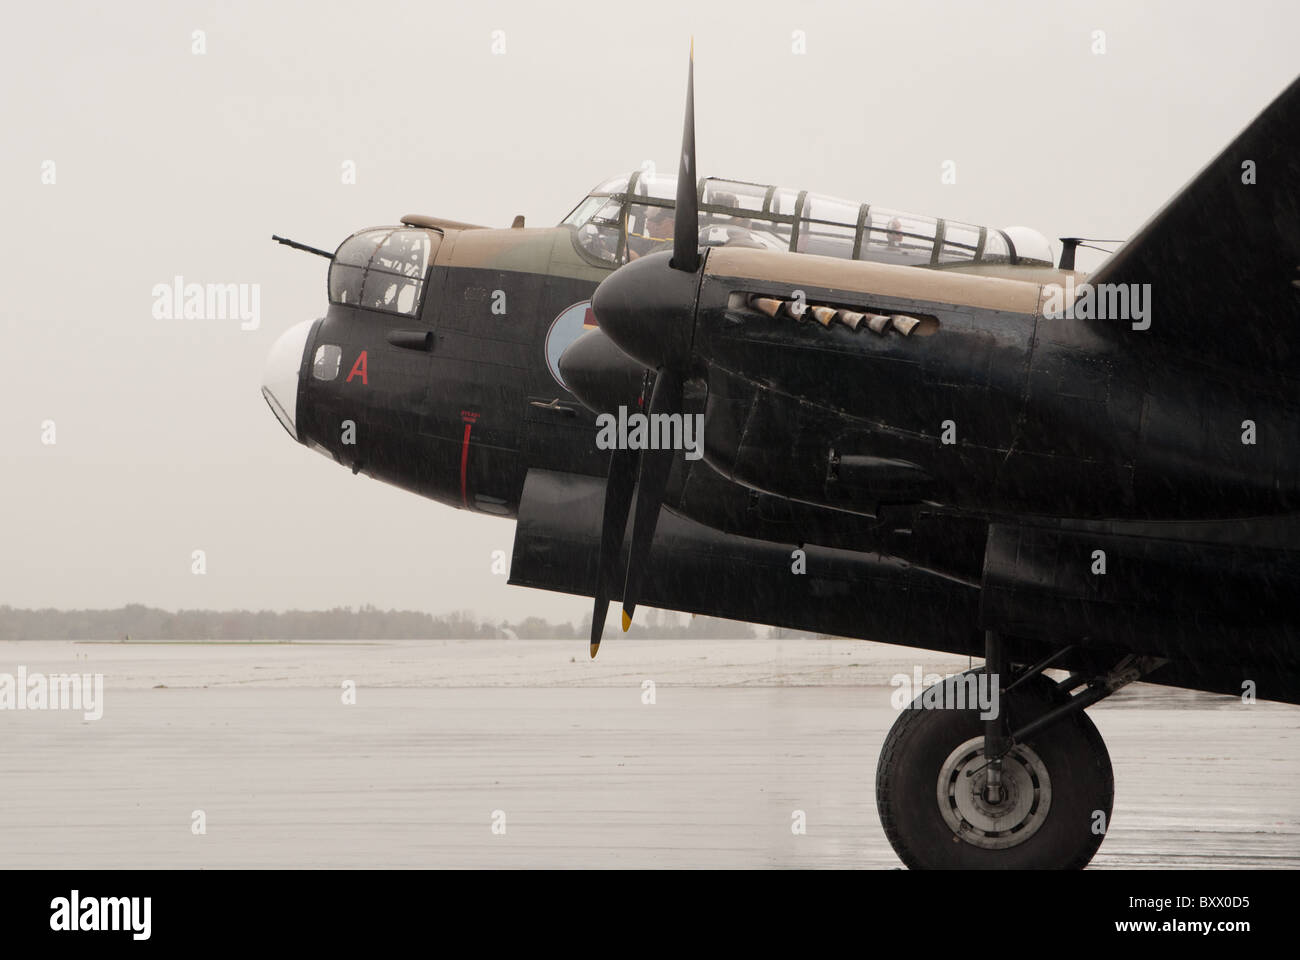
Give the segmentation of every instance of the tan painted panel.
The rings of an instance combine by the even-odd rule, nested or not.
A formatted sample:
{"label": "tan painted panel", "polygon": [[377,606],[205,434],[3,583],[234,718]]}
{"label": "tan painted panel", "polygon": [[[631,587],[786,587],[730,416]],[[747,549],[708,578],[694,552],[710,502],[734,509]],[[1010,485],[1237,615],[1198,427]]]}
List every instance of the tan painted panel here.
{"label": "tan painted panel", "polygon": [[526,229],[513,228],[448,231],[444,233],[445,241],[436,264],[440,266],[483,268],[541,273],[545,273],[549,264],[554,238],[555,228]]}
{"label": "tan painted panel", "polygon": [[738,248],[716,247],[709,251],[706,267],[708,275],[747,278],[788,285],[793,289],[811,286],[851,292],[1033,314],[1038,310],[1041,284],[906,266],[847,260],[813,255]]}

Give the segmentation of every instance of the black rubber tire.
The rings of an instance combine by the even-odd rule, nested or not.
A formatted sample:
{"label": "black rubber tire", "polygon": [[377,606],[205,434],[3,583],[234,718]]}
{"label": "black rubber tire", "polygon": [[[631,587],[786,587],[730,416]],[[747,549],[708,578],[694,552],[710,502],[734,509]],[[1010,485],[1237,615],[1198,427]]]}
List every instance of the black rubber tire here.
{"label": "black rubber tire", "polygon": [[[977,710],[904,709],[887,736],[878,762],[876,782],[877,806],[884,830],[895,852],[909,869],[1080,869],[1087,865],[1105,837],[1094,829],[1098,811],[1104,812],[1103,830],[1109,826],[1113,801],[1113,773],[1106,745],[1089,717],[1082,710],[1056,723],[1027,742],[1043,762],[1052,783],[1051,807],[1037,832],[1018,845],[999,850],[986,849],[964,841],[944,820],[936,794],[939,771],[953,749],[984,731]],[[1002,705],[1015,729],[1068,698],[1050,679],[1041,676],[1017,689]]]}

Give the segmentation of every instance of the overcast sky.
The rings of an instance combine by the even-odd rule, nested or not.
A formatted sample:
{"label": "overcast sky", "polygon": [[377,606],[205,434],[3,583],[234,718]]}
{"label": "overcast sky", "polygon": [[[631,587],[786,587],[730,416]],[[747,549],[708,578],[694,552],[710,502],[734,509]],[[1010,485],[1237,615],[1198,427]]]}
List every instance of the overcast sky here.
{"label": "overcast sky", "polygon": [[[664,172],[676,167],[688,40],[695,34],[700,173],[776,183],[974,223],[1031,225],[1052,236],[1127,237],[1294,78],[1300,9],[1294,2],[844,3],[359,3],[40,3],[14,7],[0,38],[3,246],[0,602],[19,606],[318,607],[366,603],[439,612],[466,607],[488,617],[582,618],[591,601],[511,587],[488,571],[492,549],[510,550],[514,523],[439,506],[343,469],[287,439],[258,392],[268,346],[289,325],[325,312],[325,261],[271,244],[272,231],[330,250],[352,230],[418,212],[506,227],[517,212],[534,225],[556,223],[596,182],[652,159]],[[236,320],[155,320],[151,289],[179,274],[192,283],[260,283],[261,327],[244,332]],[[206,550],[208,574],[191,575],[192,550]],[[357,184],[341,185],[341,163],[355,161]],[[957,183],[940,183],[943,161],[956,162]],[[44,421],[55,421],[56,444],[42,444]],[[204,30],[206,54],[193,54],[193,31]],[[496,30],[504,31],[505,54],[492,53]]]}

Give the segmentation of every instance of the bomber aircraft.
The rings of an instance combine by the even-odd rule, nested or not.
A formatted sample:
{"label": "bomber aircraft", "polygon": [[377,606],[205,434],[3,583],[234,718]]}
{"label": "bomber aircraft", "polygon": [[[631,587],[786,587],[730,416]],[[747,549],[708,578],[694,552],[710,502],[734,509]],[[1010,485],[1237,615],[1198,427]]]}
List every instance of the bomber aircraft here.
{"label": "bomber aircraft", "polygon": [[[1084,709],[1135,681],[1300,704],[1300,442],[1300,80],[1296,81],[1091,276],[1073,270],[1078,239],[1066,239],[1058,263],[1041,233],[925,217],[791,189],[696,176],[691,57],[680,168],[674,180],[641,170],[599,186],[556,228],[490,228],[421,215],[353,234],[332,253],[282,240],[330,259],[326,315],[288,328],[272,346],[262,391],[291,437],[350,469],[460,509],[517,518],[510,583],[594,597],[590,654],[595,657],[610,600],[621,600],[625,630],[637,604],[982,657],[984,667],[927,691],[895,722],[877,764],[876,801],[889,842],[908,867],[1082,868],[1097,851],[1112,813],[1113,777],[1107,749]],[[952,702],[981,681],[996,691],[996,710]]]}

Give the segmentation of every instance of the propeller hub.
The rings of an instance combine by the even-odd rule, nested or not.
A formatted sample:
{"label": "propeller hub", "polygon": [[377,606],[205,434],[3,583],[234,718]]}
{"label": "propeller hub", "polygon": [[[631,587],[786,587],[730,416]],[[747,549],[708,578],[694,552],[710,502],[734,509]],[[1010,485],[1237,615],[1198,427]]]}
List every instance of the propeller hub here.
{"label": "propeller hub", "polygon": [[601,330],[625,354],[653,369],[667,366],[681,371],[688,361],[693,343],[696,303],[702,273],[689,273],[670,267],[671,252],[662,252],[645,256],[618,269],[599,284],[592,298],[592,309]]}

